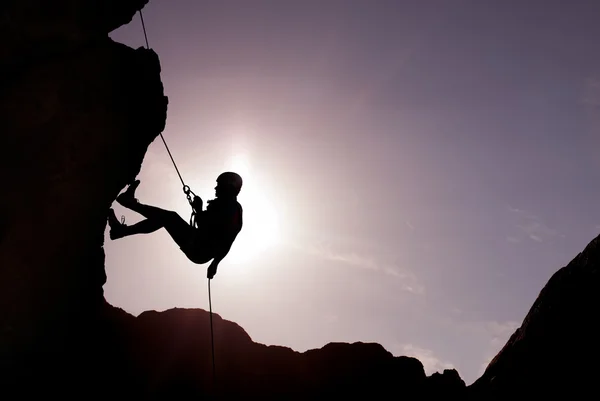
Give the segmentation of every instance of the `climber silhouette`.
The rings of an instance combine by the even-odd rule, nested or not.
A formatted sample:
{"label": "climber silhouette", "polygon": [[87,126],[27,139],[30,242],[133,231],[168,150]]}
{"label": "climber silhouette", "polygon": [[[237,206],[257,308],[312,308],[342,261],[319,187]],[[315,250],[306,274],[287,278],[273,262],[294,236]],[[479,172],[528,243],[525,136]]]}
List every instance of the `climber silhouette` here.
{"label": "climber silhouette", "polygon": [[203,201],[197,195],[192,202],[192,207],[196,213],[196,224],[190,225],[175,212],[140,203],[135,197],[135,191],[140,183],[137,179],[120,195],[116,199],[119,204],[144,216],[146,219],[130,226],[118,221],[112,207],[108,217],[110,229],[110,238],[113,240],[136,234],[145,234],[154,232],[164,227],[174,241],[191,261],[197,264],[203,264],[213,259],[207,270],[207,278],[212,279],[216,273],[218,265],[226,256],[242,227],[242,219],[243,209],[236,199],[242,187],[242,179],[238,174],[231,172],[225,172],[218,176],[215,191],[216,198],[208,201],[207,208],[203,211]]}

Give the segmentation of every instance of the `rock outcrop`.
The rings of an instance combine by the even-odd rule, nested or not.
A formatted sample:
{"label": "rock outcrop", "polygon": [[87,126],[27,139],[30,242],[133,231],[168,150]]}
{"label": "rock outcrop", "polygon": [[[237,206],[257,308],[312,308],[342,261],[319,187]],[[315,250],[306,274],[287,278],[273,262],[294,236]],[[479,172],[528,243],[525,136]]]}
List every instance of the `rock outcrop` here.
{"label": "rock outcrop", "polygon": [[199,309],[172,309],[162,312],[148,311],[135,318],[119,310],[114,310],[115,315],[127,321],[130,356],[130,366],[134,366],[138,376],[139,391],[138,396],[144,399],[177,399],[185,397],[209,397],[216,394],[222,399],[300,400],[314,398],[320,399],[361,396],[371,399],[386,398],[399,392],[406,397],[425,397],[442,396],[463,398],[467,387],[454,369],[427,377],[420,361],[410,357],[395,357],[377,343],[331,343],[321,348],[300,353],[286,347],[265,345],[254,342],[239,325],[223,319],[217,314],[213,315],[215,347],[215,369],[213,373],[209,313]]}
{"label": "rock outcrop", "polygon": [[102,339],[104,333],[109,339],[112,329],[103,323],[104,303],[102,288],[105,281],[103,245],[107,211],[119,191],[137,175],[148,146],[165,127],[167,102],[160,77],[159,59],[152,50],[133,49],[113,41],[107,36],[111,30],[129,21],[146,2],[141,0],[103,1],[78,1],[10,0],[2,3],[0,22],[0,77],[1,81],[0,104],[1,139],[0,172],[3,189],[0,201],[0,366],[3,394],[15,390],[24,399],[29,391],[60,389],[62,395],[79,394],[77,386],[101,395],[113,391],[109,385],[120,377],[121,364],[106,372],[101,362],[109,359],[117,350]]}
{"label": "rock outcrop", "polygon": [[600,297],[597,292],[600,287],[600,235],[593,240],[566,266],[556,272],[542,290],[521,325],[510,338],[507,343],[491,362],[482,376],[469,387],[469,394],[475,399],[512,399],[516,397],[533,397],[537,399],[567,395],[571,399],[583,399],[594,393],[597,386],[595,380],[598,374],[598,360],[600,356],[600,326],[596,326],[600,319],[597,314],[600,310]]}

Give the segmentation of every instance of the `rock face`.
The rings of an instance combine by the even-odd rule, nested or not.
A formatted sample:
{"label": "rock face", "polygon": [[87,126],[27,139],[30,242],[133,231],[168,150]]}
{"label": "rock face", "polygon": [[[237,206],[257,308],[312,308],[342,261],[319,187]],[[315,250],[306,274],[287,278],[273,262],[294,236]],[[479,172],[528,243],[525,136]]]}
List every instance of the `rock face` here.
{"label": "rock face", "polygon": [[142,49],[135,50],[108,39],[109,31],[130,20],[145,1],[70,1],[18,0],[3,2],[0,21],[1,54],[0,130],[1,136],[0,173],[3,189],[0,199],[0,372],[4,391],[12,386],[20,395],[41,388],[50,394],[52,389],[60,389],[66,396],[76,382],[88,389],[97,388],[99,394],[111,389],[102,385],[113,372],[104,372],[101,362],[116,349],[104,349],[101,336],[108,327],[102,322],[104,303],[102,287],[105,281],[103,245],[107,211],[119,191],[138,174],[147,147],[165,127],[167,100],[163,93],[158,56],[153,51]]}
{"label": "rock face", "polygon": [[600,299],[598,292],[600,285],[600,236],[593,240],[566,266],[557,271],[542,290],[521,325],[510,338],[506,345],[490,363],[482,377],[470,386],[469,393],[475,399],[509,399],[516,396],[541,398],[568,394],[570,399],[585,399],[596,390],[596,378],[598,374],[598,359],[600,355],[600,330],[598,313],[600,309]]}

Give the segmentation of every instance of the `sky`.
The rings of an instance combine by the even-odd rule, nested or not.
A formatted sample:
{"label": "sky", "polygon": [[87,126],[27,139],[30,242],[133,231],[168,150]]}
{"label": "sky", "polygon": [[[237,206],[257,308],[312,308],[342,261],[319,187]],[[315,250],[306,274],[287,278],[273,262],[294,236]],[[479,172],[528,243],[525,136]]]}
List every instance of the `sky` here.
{"label": "sky", "polygon": [[[398,0],[216,1],[153,0],[142,10],[150,45],[160,57],[165,94],[169,97],[165,138],[186,184],[206,201],[214,197],[215,178],[221,171],[236,170],[245,180],[239,200],[244,209],[244,227],[211,284],[213,312],[241,325],[256,342],[290,347],[298,351],[322,347],[329,342],[378,342],[395,355],[417,356],[429,373],[455,367],[468,385],[475,380],[521,322],[549,277],[576,256],[600,231],[600,47],[599,1],[402,1]],[[164,231],[110,241],[107,227],[105,244],[107,281],[104,288],[107,301],[133,314],[176,307],[208,309],[206,266],[190,263]],[[142,166],[137,197],[142,202],[177,211],[187,221],[191,211],[164,145],[159,137],[149,147]],[[109,35],[114,40],[138,49],[145,44],[139,16]],[[132,224],[142,217],[114,203],[115,212]]]}

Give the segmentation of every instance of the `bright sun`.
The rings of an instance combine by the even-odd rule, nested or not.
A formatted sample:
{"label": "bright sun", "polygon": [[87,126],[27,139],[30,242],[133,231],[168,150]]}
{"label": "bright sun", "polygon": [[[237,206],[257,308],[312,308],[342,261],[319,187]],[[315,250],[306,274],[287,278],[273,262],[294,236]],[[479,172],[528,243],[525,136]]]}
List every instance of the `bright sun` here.
{"label": "bright sun", "polygon": [[264,187],[259,185],[255,176],[251,173],[247,159],[243,154],[237,154],[232,160],[228,169],[241,175],[244,181],[243,187],[238,199],[244,210],[242,230],[236,239],[226,259],[233,264],[246,263],[278,242],[280,237],[278,215],[273,203],[269,200],[268,195],[264,191]]}

